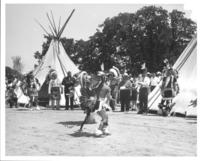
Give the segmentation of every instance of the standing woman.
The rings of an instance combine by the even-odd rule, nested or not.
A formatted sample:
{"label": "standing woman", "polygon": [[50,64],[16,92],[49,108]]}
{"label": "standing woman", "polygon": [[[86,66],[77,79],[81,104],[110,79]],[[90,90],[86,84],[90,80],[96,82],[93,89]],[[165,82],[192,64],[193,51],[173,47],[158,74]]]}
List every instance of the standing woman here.
{"label": "standing woman", "polygon": [[60,108],[60,103],[61,95],[63,92],[62,86],[60,80],[58,78],[56,71],[53,71],[50,76],[51,79],[49,85],[48,92],[50,95],[50,100],[49,100],[50,102],[49,103],[53,110],[55,109],[56,106],[56,110],[59,110]]}

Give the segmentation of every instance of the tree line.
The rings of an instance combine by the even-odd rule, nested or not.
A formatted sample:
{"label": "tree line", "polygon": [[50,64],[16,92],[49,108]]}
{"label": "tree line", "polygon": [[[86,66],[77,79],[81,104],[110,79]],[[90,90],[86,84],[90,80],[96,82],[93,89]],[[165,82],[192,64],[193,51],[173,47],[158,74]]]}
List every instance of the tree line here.
{"label": "tree line", "polygon": [[[145,62],[149,72],[155,72],[161,70],[163,66],[163,61],[166,57],[172,65],[174,63],[185,48],[196,32],[197,24],[190,19],[185,17],[185,13],[177,10],[173,10],[169,12],[161,7],[151,6],[146,6],[133,13],[120,13],[116,16],[111,18],[106,18],[104,22],[98,26],[95,33],[86,41],[84,40],[75,40],[72,38],[60,38],[66,52],[74,62],[74,63],[79,65],[80,70],[84,70],[88,72],[95,72],[101,69],[101,64],[104,63],[104,69],[106,70],[110,69],[113,65],[117,67],[121,70],[127,70],[127,72],[134,75],[140,73],[141,64]],[[42,58],[46,53],[51,41],[51,37],[45,36],[45,41],[42,46],[42,52],[36,51],[33,56],[40,62]]]}

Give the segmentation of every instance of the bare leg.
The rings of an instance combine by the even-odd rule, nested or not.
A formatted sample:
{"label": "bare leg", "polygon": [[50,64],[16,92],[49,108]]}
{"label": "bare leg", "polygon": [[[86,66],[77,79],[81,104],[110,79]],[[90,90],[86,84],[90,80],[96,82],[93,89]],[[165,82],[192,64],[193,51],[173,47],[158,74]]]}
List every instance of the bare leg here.
{"label": "bare leg", "polygon": [[103,108],[102,110],[98,112],[98,114],[101,118],[102,119],[99,126],[98,130],[99,130],[98,132],[100,133],[101,130],[101,132],[105,134],[109,134],[108,129],[108,116],[105,110]]}

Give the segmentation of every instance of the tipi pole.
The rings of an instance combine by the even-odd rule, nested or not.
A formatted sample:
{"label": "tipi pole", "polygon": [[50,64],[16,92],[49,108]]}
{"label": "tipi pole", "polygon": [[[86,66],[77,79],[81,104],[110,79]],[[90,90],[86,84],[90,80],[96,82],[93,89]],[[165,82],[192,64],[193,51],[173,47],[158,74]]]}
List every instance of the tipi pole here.
{"label": "tipi pole", "polygon": [[50,35],[46,30],[39,22],[40,21],[38,21],[35,19],[34,19],[36,22],[44,31],[48,36]]}
{"label": "tipi pole", "polygon": [[50,25],[49,24],[49,28],[51,32],[52,36],[54,36],[54,33]]}
{"label": "tipi pole", "polygon": [[66,21],[58,34],[58,38],[60,38],[61,34],[63,33],[64,29],[66,26],[68,22],[73,14],[75,10],[76,9],[73,9],[70,15]]}
{"label": "tipi pole", "polygon": [[197,44],[197,42],[195,42],[192,46],[191,48],[185,57],[182,61],[177,68],[178,72],[180,70],[187,60],[192,53],[192,52],[196,46]]}
{"label": "tipi pole", "polygon": [[57,31],[56,27],[53,15],[52,11],[51,10],[51,14],[54,27],[56,32],[56,37],[58,34],[58,29]]}
{"label": "tipi pole", "polygon": [[50,23],[50,25],[52,28],[55,34],[53,35],[56,36],[57,36],[56,30],[53,25],[53,23],[52,23],[48,14],[47,12],[46,14],[48,19]]}
{"label": "tipi pole", "polygon": [[60,32],[61,19],[61,15],[59,19],[59,20],[58,33]]}

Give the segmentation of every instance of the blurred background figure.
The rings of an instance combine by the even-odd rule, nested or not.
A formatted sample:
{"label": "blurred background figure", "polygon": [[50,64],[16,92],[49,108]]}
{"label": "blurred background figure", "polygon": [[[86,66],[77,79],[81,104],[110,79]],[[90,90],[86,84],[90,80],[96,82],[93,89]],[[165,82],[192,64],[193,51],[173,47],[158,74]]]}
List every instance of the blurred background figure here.
{"label": "blurred background figure", "polygon": [[31,73],[26,77],[28,77],[27,80],[27,93],[30,99],[29,102],[29,106],[31,109],[32,111],[34,108],[34,106],[36,110],[40,110],[39,106],[38,105],[38,93],[40,89],[40,84],[37,78],[36,79],[32,73]]}
{"label": "blurred background figure", "polygon": [[7,81],[6,86],[7,84],[6,89],[6,102],[9,106],[11,108],[15,107],[16,109],[18,106],[18,100],[17,96],[15,92],[15,88],[17,80],[16,76],[14,76],[9,79]]}

